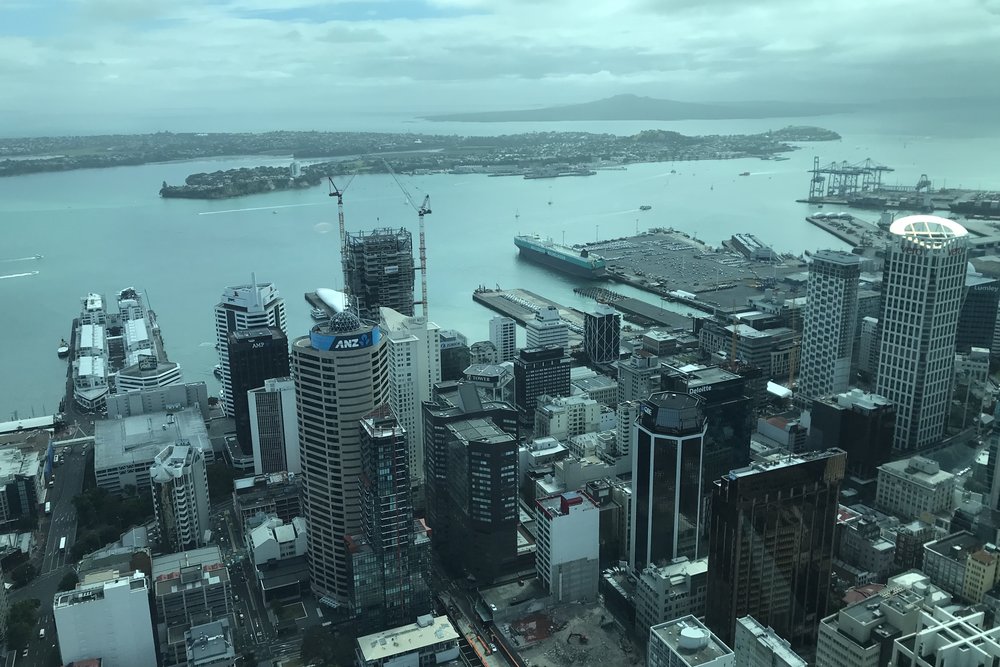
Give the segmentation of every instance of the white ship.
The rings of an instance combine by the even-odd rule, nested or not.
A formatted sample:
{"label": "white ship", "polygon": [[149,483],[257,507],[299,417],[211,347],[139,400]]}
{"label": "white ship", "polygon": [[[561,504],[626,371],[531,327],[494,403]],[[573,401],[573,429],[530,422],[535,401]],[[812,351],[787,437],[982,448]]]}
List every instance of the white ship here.
{"label": "white ship", "polygon": [[74,401],[80,409],[86,412],[98,412],[103,410],[109,389],[107,365],[108,353],[105,331],[107,316],[103,297],[95,293],[91,293],[82,299],[82,306],[78,326],[75,333],[75,357],[73,361],[73,375]]}

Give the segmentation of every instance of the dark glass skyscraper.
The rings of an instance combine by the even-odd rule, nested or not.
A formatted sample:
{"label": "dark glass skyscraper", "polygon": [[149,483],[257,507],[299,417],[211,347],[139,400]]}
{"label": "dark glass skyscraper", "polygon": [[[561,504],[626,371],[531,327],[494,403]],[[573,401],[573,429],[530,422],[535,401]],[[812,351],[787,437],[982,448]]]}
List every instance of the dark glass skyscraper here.
{"label": "dark glass skyscraper", "polygon": [[621,317],[612,307],[600,303],[594,311],[586,313],[584,323],[584,351],[591,362],[596,363],[607,363],[619,359],[620,348]]}
{"label": "dark glass skyscraper", "polygon": [[967,274],[965,298],[959,315],[956,336],[956,352],[968,353],[972,347],[990,348],[992,357],[1000,356],[1000,352],[993,343],[997,320],[998,307],[1000,307],[1000,281],[976,274]]}
{"label": "dark glass skyscraper", "polygon": [[241,450],[247,454],[252,453],[251,428],[247,392],[262,387],[267,379],[288,377],[289,373],[289,352],[287,338],[281,329],[274,327],[237,330],[229,334],[228,343],[228,355],[232,405],[236,426],[237,437]]}
{"label": "dark glass skyscraper", "polygon": [[707,625],[728,645],[734,641],[736,619],[750,614],[762,624],[771,627],[796,649],[815,645],[819,622],[828,613],[835,526],[840,488],[846,469],[846,454],[838,448],[792,456],[783,455],[733,471],[716,482],[712,498],[706,614]]}
{"label": "dark glass skyscraper", "polygon": [[550,346],[542,348],[521,349],[514,363],[515,402],[522,424],[529,425],[533,423],[537,399],[540,395],[559,396],[568,396],[570,392],[570,361],[562,347]]}
{"label": "dark glass skyscraper", "polygon": [[699,548],[702,520],[702,464],[704,443],[707,425],[697,397],[688,394],[659,392],[642,401],[633,443],[633,523],[631,532],[630,563],[635,570],[641,570],[650,564],[663,564],[675,558],[685,556],[693,560],[701,555]]}

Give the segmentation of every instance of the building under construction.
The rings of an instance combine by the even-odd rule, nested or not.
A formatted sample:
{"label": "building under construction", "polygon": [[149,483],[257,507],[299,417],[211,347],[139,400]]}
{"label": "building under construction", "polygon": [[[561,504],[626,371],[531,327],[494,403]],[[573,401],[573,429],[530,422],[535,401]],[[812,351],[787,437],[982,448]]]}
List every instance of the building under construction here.
{"label": "building under construction", "polygon": [[359,313],[362,318],[378,321],[380,307],[387,307],[409,316],[414,315],[414,264],[412,234],[406,229],[381,228],[366,232],[346,235],[346,282],[351,296],[356,299]]}

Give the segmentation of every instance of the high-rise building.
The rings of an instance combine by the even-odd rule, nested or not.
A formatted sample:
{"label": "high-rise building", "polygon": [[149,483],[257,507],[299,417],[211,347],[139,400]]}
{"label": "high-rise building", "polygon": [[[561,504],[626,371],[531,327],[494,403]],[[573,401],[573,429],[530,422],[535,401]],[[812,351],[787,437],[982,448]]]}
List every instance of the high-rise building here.
{"label": "high-rise building", "polygon": [[944,435],[951,397],[957,325],[965,290],[968,232],[960,224],[948,219],[924,215],[902,217],[891,224],[892,239],[885,259],[883,281],[883,313],[880,319],[880,345],[876,392],[893,402],[898,407],[893,447],[900,450],[918,450],[936,443]]}
{"label": "high-rise building", "polygon": [[632,354],[629,358],[618,363],[618,401],[639,401],[647,398],[660,387],[661,370],[658,357],[648,352],[640,351]]}
{"label": "high-rise building", "polygon": [[462,380],[464,369],[471,364],[471,353],[466,336],[455,330],[439,330],[440,348],[441,381]]}
{"label": "high-rise building", "polygon": [[244,454],[252,453],[251,422],[248,401],[248,391],[263,387],[266,379],[289,377],[289,355],[287,338],[282,330],[276,327],[237,330],[231,333],[228,340],[231,396],[232,411],[236,426],[237,439]]}
{"label": "high-rise building", "polygon": [[362,632],[377,631],[403,624],[406,620],[428,613],[431,609],[431,596],[428,584],[430,540],[427,527],[422,522],[414,521],[407,435],[386,403],[377,407],[361,421],[362,474],[359,478],[362,507],[361,532],[347,538],[351,586],[350,609]]}
{"label": "high-rise building", "polygon": [[807,286],[807,302],[803,330],[798,388],[799,395],[808,401],[818,397],[847,391],[849,387],[854,342],[857,331],[858,291],[862,257],[845,251],[824,250],[813,254]]}
{"label": "high-rise building", "polygon": [[541,307],[535,314],[534,319],[528,320],[525,325],[526,333],[526,348],[537,348],[551,346],[559,346],[567,350],[569,341],[569,331],[568,324],[561,319],[558,309],[554,306],[549,305]]}
{"label": "high-rise building", "polygon": [[346,239],[347,289],[355,300],[360,316],[366,320],[379,321],[379,307],[390,308],[406,316],[414,315],[414,265],[412,235],[407,229],[380,228],[369,232],[348,233]]}
{"label": "high-rise building", "polygon": [[375,406],[385,402],[388,396],[388,348],[377,325],[362,322],[354,313],[344,311],[334,315],[327,321],[314,326],[308,336],[297,338],[292,345],[292,374],[295,381],[301,457],[304,480],[304,506],[309,546],[310,584],[317,598],[329,603],[347,604],[351,593],[346,536],[360,533],[362,515],[359,482],[362,461],[360,422]]}
{"label": "high-rise building", "polygon": [[877,468],[888,461],[892,453],[893,432],[896,418],[895,406],[882,396],[862,392],[857,388],[847,392],[815,400],[812,404],[809,437],[809,449],[823,449],[836,446],[847,451],[848,473],[866,481],[877,477]]}
{"label": "high-rise building", "polygon": [[995,350],[994,340],[997,329],[998,310],[1000,312],[1000,280],[983,276],[975,273],[967,273],[965,280],[966,293],[959,316],[956,337],[956,352],[967,353],[974,347],[991,349],[991,356],[996,357],[1000,354],[1000,350]]}
{"label": "high-rise building", "polygon": [[431,399],[423,404],[424,439],[425,497],[427,522],[432,531],[432,543],[436,549],[444,549],[455,539],[462,539],[461,534],[456,537],[453,527],[453,508],[450,503],[448,470],[449,450],[452,433],[447,429],[447,425],[472,419],[487,419],[514,438],[518,439],[518,417],[516,409],[508,403],[492,399],[485,390],[467,382],[440,382],[433,387]]}
{"label": "high-rise building", "polygon": [[491,319],[489,323],[490,340],[497,349],[499,362],[513,361],[517,354],[516,339],[516,324],[514,320],[509,317],[498,316]]}
{"label": "high-rise building", "polygon": [[685,557],[695,561],[699,556],[703,517],[702,462],[707,424],[697,397],[673,392],[659,392],[640,402],[640,414],[633,442],[632,476],[634,488],[630,556],[630,566],[639,572],[650,564],[661,565],[676,558]]}
{"label": "high-rise building", "polygon": [[177,552],[200,547],[206,545],[211,526],[207,473],[204,455],[200,449],[186,444],[169,445],[155,457],[150,468],[154,509],[161,545],[168,551]]}
{"label": "high-rise building", "polygon": [[616,435],[614,455],[621,457],[630,457],[632,452],[632,444],[640,411],[640,401],[625,401],[617,404],[616,409]]}
{"label": "high-rise building", "polygon": [[216,347],[218,351],[222,376],[221,381],[222,386],[221,403],[228,417],[234,417],[229,359],[229,334],[238,330],[265,327],[276,327],[287,335],[285,308],[284,302],[273,283],[257,283],[254,275],[251,283],[227,287],[222,294],[220,302],[214,307],[216,336]]}
{"label": "high-rise building", "polygon": [[879,319],[874,317],[866,317],[861,320],[858,357],[858,370],[869,377],[873,377],[877,373],[879,360],[878,355],[880,342],[879,333]]}
{"label": "high-rise building", "polygon": [[698,617],[704,617],[707,592],[707,556],[692,561],[682,556],[661,567],[649,565],[636,575],[635,593],[636,631],[639,636],[647,636],[650,627],[682,616],[691,615]]}
{"label": "high-rise building", "polygon": [[774,632],[772,628],[764,626],[750,615],[737,619],[734,647],[736,667],[808,667],[808,663],[791,649],[789,642]]}
{"label": "high-rise building", "polygon": [[537,531],[536,571],[543,585],[556,602],[562,603],[596,599],[600,574],[599,560],[600,522],[600,509],[587,494],[579,492],[567,492],[535,500],[535,512]]}
{"label": "high-rise building", "polygon": [[297,474],[302,470],[300,455],[294,381],[289,377],[265,379],[263,387],[248,391],[248,406],[255,476],[285,471]]}
{"label": "high-rise building", "polygon": [[514,362],[515,402],[522,423],[529,426],[533,423],[538,397],[542,395],[557,396],[570,396],[570,358],[565,356],[564,347],[550,346],[543,348],[528,348],[520,350],[519,355]]}
{"label": "high-rise building", "polygon": [[409,317],[389,308],[381,308],[381,325],[388,349],[389,390],[388,403],[406,434],[409,450],[408,469],[414,484],[423,481],[424,468],[422,403],[430,399],[433,386],[441,381],[441,350],[440,327],[422,317]]}
{"label": "high-rise building", "polygon": [[[52,602],[52,610],[56,626],[60,656],[64,664],[82,664],[90,659],[98,658],[102,667],[132,667],[142,665],[157,665],[157,654],[149,598],[149,581],[142,572],[136,571],[78,585],[75,590],[56,593]],[[48,653],[45,647],[37,650]]]}
{"label": "high-rise building", "polygon": [[954,507],[953,494],[956,488],[957,479],[954,474],[941,469],[939,462],[920,456],[915,456],[910,458],[884,463],[877,468],[878,473],[876,506],[880,511],[895,515],[905,519],[918,519],[926,515],[949,514]]}
{"label": "high-rise building", "polygon": [[732,650],[693,615],[689,615],[650,627],[647,661],[648,667],[735,667],[735,657]]}
{"label": "high-rise building", "polygon": [[584,329],[584,351],[592,363],[606,363],[617,360],[620,354],[621,316],[612,308],[605,304],[598,304],[594,311],[585,314]]}
{"label": "high-rise building", "polygon": [[826,615],[830,595],[834,537],[840,487],[846,468],[846,454],[838,448],[793,456],[777,455],[732,472],[716,482],[712,498],[709,546],[709,571],[706,622],[724,641],[733,642],[738,617],[750,615],[788,641],[795,650],[815,645],[819,620]]}

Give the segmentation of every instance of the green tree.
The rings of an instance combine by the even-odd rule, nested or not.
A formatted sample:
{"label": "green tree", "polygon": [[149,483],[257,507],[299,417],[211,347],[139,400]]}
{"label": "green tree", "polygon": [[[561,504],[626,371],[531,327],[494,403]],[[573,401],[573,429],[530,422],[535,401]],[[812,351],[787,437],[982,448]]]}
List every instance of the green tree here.
{"label": "green tree", "polygon": [[312,626],[304,633],[301,651],[302,659],[319,667],[348,667],[354,664],[354,640],[350,635],[343,633],[336,633],[327,627],[319,626]]}
{"label": "green tree", "polygon": [[22,650],[28,645],[37,622],[37,611],[40,605],[40,601],[36,599],[29,599],[16,602],[9,606],[7,621],[7,647],[13,650]]}
{"label": "green tree", "polygon": [[29,562],[24,562],[12,569],[10,575],[12,581],[16,587],[21,587],[25,585],[37,576],[38,570],[36,566]]}
{"label": "green tree", "polygon": [[208,466],[206,470],[208,481],[210,500],[215,501],[224,500],[230,496],[233,492],[233,482],[236,476],[235,471],[230,467],[219,461]]}
{"label": "green tree", "polygon": [[74,571],[69,571],[63,576],[58,585],[58,591],[68,591],[73,590],[79,581],[78,577]]}

